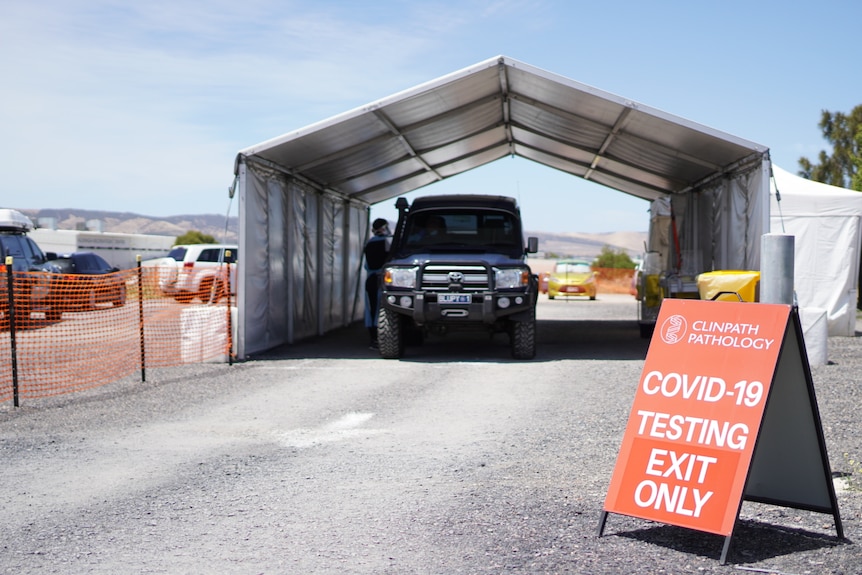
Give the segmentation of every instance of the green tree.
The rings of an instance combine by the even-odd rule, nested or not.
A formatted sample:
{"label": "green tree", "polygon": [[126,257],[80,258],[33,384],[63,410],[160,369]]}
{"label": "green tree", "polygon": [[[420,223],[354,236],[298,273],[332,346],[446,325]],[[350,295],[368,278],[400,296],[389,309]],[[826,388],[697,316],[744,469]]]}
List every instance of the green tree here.
{"label": "green tree", "polygon": [[848,114],[837,112],[833,113],[826,110],[822,110],[821,119],[818,125],[822,131],[824,137],[832,146],[832,155],[821,149],[816,164],[804,156],[799,159],[800,175],[809,179],[841,187],[862,191],[862,105],[858,105]]}
{"label": "green tree", "polygon": [[197,230],[191,230],[176,238],[174,245],[204,244],[217,243],[214,237]]}
{"label": "green tree", "polygon": [[599,255],[593,262],[592,266],[595,268],[610,268],[633,269],[637,266],[628,254],[623,249],[615,250],[606,244],[602,249]]}

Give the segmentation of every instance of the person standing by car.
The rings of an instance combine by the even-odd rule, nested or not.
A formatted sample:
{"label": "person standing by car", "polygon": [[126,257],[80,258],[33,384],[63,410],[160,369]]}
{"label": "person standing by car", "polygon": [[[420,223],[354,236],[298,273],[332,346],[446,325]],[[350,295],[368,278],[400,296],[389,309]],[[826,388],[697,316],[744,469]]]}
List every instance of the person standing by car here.
{"label": "person standing by car", "polygon": [[365,325],[368,331],[370,339],[370,345],[371,349],[377,349],[377,314],[380,294],[379,275],[388,255],[390,234],[387,220],[378,217],[372,224],[372,235],[367,242],[364,248],[366,277],[365,288]]}

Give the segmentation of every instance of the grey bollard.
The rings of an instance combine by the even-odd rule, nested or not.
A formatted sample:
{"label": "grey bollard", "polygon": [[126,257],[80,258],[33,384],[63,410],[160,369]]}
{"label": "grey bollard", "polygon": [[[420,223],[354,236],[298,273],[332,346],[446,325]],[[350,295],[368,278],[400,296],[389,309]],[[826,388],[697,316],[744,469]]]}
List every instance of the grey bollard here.
{"label": "grey bollard", "polygon": [[794,292],[794,235],[769,233],[763,235],[761,239],[761,257],[760,302],[767,303],[795,305]]}

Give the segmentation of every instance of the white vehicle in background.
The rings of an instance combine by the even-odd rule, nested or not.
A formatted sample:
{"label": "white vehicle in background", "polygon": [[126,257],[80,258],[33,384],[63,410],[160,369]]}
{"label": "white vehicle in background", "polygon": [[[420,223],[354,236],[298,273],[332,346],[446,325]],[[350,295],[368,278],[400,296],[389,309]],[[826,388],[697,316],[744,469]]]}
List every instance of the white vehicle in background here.
{"label": "white vehicle in background", "polygon": [[226,297],[228,292],[228,286],[224,284],[229,280],[231,296],[236,293],[236,264],[238,257],[238,246],[225,244],[190,244],[174,246],[165,257],[148,260],[141,263],[144,268],[157,268],[158,288],[163,294],[171,296],[180,303],[189,303],[196,298],[204,303],[217,302]]}

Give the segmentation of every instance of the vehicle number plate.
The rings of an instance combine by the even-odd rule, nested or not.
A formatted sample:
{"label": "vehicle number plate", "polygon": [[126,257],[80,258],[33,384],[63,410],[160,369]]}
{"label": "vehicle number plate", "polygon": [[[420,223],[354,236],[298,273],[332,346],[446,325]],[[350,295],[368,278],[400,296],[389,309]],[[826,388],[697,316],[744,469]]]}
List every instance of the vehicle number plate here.
{"label": "vehicle number plate", "polygon": [[438,303],[443,304],[467,304],[471,303],[471,298],[470,294],[438,294]]}

